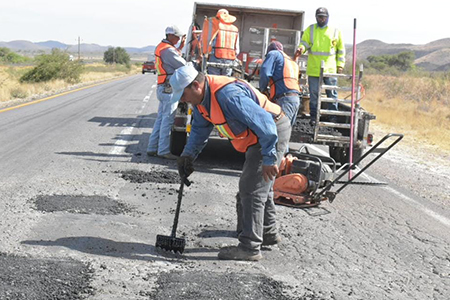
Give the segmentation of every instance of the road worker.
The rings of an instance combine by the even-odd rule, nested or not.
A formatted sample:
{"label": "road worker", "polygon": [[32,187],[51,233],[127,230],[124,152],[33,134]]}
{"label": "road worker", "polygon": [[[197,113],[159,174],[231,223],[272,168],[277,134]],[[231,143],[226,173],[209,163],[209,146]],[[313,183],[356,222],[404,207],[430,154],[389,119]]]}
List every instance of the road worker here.
{"label": "road worker", "polygon": [[[219,9],[215,17],[205,19],[203,26],[201,39],[202,41],[202,47],[203,55],[206,55],[208,62],[219,63],[230,65],[232,65],[239,52],[239,30],[233,23],[237,20],[235,16],[230,15],[226,9]],[[217,67],[209,66],[207,70],[207,74],[218,75],[224,75],[231,76],[232,72],[231,67]]]}
{"label": "road worker", "polygon": [[291,126],[295,124],[300,102],[299,96],[300,92],[298,78],[299,80],[299,65],[283,52],[283,45],[277,41],[272,41],[267,48],[267,54],[261,67],[260,74],[259,89],[264,93],[269,90],[269,99],[273,102],[279,104],[291,123]]}
{"label": "road worker", "polygon": [[239,183],[239,192],[242,209],[239,217],[242,221],[242,230],[238,236],[239,242],[238,246],[222,248],[217,256],[221,259],[246,260],[256,261],[262,258],[260,249],[261,245],[274,245],[280,241],[277,231],[272,188],[274,179],[278,172],[278,166],[287,148],[291,129],[289,120],[278,105],[269,101],[266,96],[246,82],[225,76],[207,75],[196,71],[194,67],[189,64],[176,70],[170,81],[174,91],[174,97],[181,97],[181,101],[189,103],[194,107],[194,118],[189,139],[178,161],[178,169],[181,177],[189,176],[193,171],[193,162],[205,145],[212,130],[215,126],[222,136],[229,138],[236,151],[245,152],[245,160]]}
{"label": "road worker", "polygon": [[[168,159],[177,159],[177,157],[170,152],[170,137],[172,125],[173,124],[176,110],[179,100],[173,97],[172,89],[170,85],[169,80],[175,69],[183,66],[187,63],[181,56],[181,50],[185,42],[185,35],[175,26],[170,26],[165,29],[166,38],[161,41],[157,46],[155,50],[155,61],[157,72],[157,98],[159,102],[157,117],[153,127],[153,130],[148,143],[147,150],[147,155],[152,156],[157,156]],[[180,41],[180,45],[177,49],[175,45]]]}
{"label": "road worker", "polygon": [[[298,57],[308,50],[308,55],[307,68],[306,72],[308,76],[308,82],[310,94],[310,108],[311,124],[315,125],[317,116],[318,104],[319,79],[322,60],[325,64],[324,73],[342,73],[345,63],[345,47],[340,29],[328,26],[329,16],[328,9],[321,7],[317,9],[315,14],[317,23],[311,25],[304,31],[300,45],[295,55]],[[333,86],[337,85],[337,77],[323,77],[324,84]],[[327,96],[329,98],[337,99],[338,95],[336,90],[326,90]],[[338,110],[338,102],[328,103],[328,110]],[[328,121],[336,122],[336,117],[332,116]]]}

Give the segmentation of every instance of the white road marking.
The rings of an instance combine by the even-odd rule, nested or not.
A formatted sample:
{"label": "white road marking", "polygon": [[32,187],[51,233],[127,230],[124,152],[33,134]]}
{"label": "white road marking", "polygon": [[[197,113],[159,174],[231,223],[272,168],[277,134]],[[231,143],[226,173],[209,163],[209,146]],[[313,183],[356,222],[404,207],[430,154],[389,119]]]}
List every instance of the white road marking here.
{"label": "white road marking", "polygon": [[[123,129],[119,135],[120,136],[125,138],[118,139],[114,144],[114,146],[112,149],[109,153],[111,156],[111,160],[115,159],[115,155],[120,155],[125,153],[125,149],[129,142],[132,136],[131,133],[133,132],[134,128],[135,127],[128,127],[124,129]],[[140,109],[135,113],[138,114],[142,113],[142,112],[154,91],[157,84],[153,84],[149,93],[145,96],[143,100],[143,104]]]}
{"label": "white road marking", "polygon": [[448,227],[450,227],[450,219],[437,213],[430,209],[426,207],[417,201],[405,195],[391,187],[386,187],[384,188],[399,197],[407,201],[408,202],[417,209],[421,210],[421,211],[430,216],[441,223],[447,226]]}
{"label": "white road marking", "polygon": [[[448,227],[450,227],[450,219],[437,213],[434,211],[424,206],[424,205],[417,201],[407,196],[393,188],[389,186],[385,186],[384,189],[392,193],[406,201],[412,206],[438,221],[444,225]],[[376,182],[380,182],[378,180],[369,175],[365,174],[367,178],[372,181]]]}
{"label": "white road marking", "polygon": [[134,127],[128,127],[124,129],[123,129],[120,134],[119,136],[123,136],[125,138],[119,139],[115,142],[113,149],[112,149],[109,154],[112,155],[111,160],[115,159],[114,155],[118,155],[126,153],[124,151],[128,143],[131,136],[132,130],[133,132]]}

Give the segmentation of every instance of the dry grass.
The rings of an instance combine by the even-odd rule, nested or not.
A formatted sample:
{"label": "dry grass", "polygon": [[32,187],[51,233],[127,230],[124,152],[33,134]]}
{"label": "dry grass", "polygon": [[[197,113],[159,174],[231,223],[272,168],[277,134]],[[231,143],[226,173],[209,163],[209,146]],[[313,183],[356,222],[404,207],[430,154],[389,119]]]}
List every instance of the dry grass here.
{"label": "dry grass", "polygon": [[[72,86],[62,80],[55,80],[50,82],[40,83],[20,83],[19,78],[32,67],[12,67],[0,66],[0,102],[5,102],[17,99],[26,99],[58,93],[68,89]],[[133,65],[130,71],[120,66],[106,66],[100,62],[95,64],[91,64],[81,76],[81,82],[76,85],[83,85],[137,73],[141,71],[140,67]]]}
{"label": "dry grass", "polygon": [[365,99],[360,103],[363,107],[377,116],[377,118],[372,124],[390,132],[402,133],[405,134],[404,142],[412,144],[421,144],[430,145],[441,151],[450,151],[450,83],[446,80],[439,78],[426,78],[403,76],[405,77],[396,77],[377,75],[367,75],[364,80],[364,84],[366,88],[366,94]]}

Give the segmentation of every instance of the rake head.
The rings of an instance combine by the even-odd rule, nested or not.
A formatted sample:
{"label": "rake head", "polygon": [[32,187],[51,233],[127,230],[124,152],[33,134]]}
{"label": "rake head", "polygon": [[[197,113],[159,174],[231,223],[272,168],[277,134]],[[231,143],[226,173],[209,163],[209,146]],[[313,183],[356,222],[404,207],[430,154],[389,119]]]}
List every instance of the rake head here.
{"label": "rake head", "polygon": [[185,246],[186,243],[184,238],[178,238],[170,236],[158,235],[157,236],[155,247],[161,248],[167,251],[172,251],[175,253],[180,252],[178,253],[183,253]]}

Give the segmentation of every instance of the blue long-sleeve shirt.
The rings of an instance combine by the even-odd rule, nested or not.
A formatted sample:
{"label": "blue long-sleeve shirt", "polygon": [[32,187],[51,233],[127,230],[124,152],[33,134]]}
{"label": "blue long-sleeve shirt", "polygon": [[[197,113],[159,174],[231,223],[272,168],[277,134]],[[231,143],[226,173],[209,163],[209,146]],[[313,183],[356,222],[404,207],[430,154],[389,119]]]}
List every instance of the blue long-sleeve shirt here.
{"label": "blue long-sleeve shirt", "polygon": [[[260,74],[259,88],[263,92],[267,90],[271,77],[275,83],[276,96],[281,94],[288,93],[297,93],[298,91],[287,88],[282,79],[284,75],[284,69],[285,59],[282,53],[278,50],[273,50],[268,52],[264,61],[261,67]],[[271,88],[274,89],[273,85]]]}
{"label": "blue long-sleeve shirt", "polygon": [[[258,138],[263,158],[263,165],[274,165],[276,161],[277,128],[272,115],[263,109],[259,104],[259,100],[253,91],[244,82],[237,82],[226,85],[216,93],[216,97],[221,107],[226,120],[232,131],[236,135],[240,134],[248,128],[254,132]],[[190,156],[196,158],[206,144],[210,134],[214,126],[202,116],[196,107],[194,107],[193,119],[190,136],[181,156]],[[210,112],[211,96],[209,86],[206,79],[205,94],[201,104]]]}

